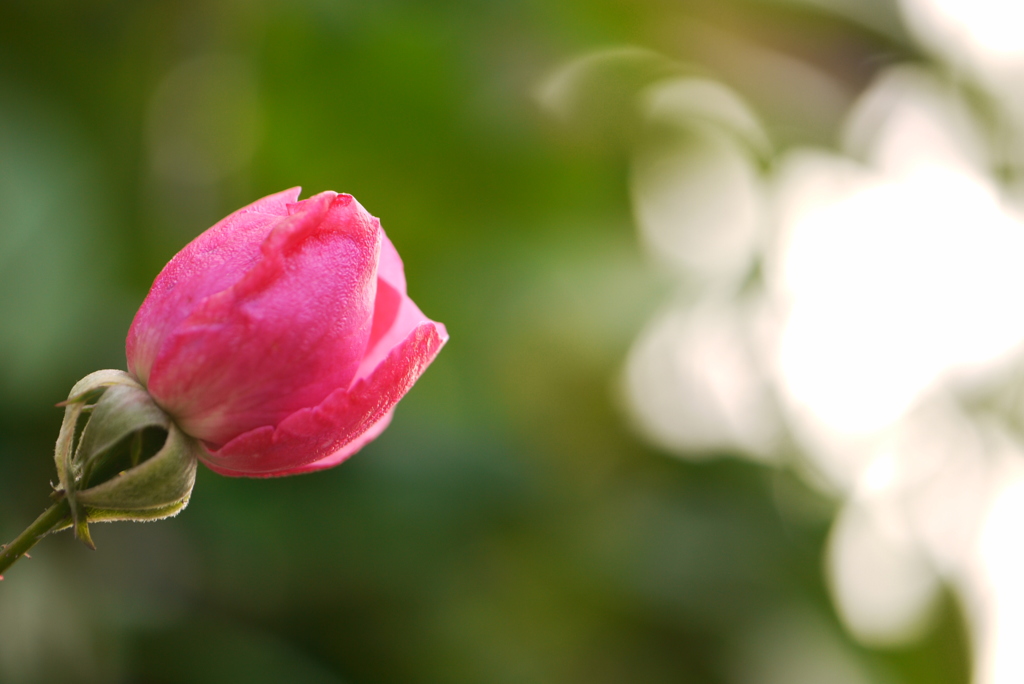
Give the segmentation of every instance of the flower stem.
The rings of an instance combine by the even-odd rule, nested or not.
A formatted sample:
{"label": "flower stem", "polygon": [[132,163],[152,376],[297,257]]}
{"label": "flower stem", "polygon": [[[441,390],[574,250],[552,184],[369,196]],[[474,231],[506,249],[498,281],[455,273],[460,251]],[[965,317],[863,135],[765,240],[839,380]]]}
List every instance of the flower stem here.
{"label": "flower stem", "polygon": [[0,573],[2,573],[19,559],[41,539],[61,523],[70,518],[70,507],[67,498],[61,498],[61,500],[51,506],[43,513],[13,541],[0,549]]}

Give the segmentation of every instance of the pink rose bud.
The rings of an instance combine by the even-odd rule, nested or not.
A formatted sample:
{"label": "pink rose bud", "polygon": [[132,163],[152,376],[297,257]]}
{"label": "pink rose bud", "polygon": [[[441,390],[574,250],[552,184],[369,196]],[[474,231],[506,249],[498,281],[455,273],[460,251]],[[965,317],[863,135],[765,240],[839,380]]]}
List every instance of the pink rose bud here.
{"label": "pink rose bud", "polygon": [[390,420],[394,406],[429,365],[448,338],[444,326],[427,318],[407,295],[402,260],[377,221],[350,195],[325,192],[298,202],[298,187],[264,198],[226,217],[187,245],[161,271],[131,325],[126,344],[129,371],[183,432],[203,442],[199,459],[223,475],[261,477],[293,474],[336,466],[380,434]]}

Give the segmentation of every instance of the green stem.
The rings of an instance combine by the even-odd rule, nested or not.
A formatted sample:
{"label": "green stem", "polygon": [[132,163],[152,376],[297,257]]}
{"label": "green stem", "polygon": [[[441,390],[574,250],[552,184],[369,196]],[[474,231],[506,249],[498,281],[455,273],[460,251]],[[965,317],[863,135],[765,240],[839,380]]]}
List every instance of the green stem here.
{"label": "green stem", "polygon": [[67,521],[70,517],[70,507],[66,498],[61,498],[61,500],[54,504],[43,513],[11,543],[0,549],[0,578],[2,578],[2,573],[19,559],[41,539],[61,523]]}

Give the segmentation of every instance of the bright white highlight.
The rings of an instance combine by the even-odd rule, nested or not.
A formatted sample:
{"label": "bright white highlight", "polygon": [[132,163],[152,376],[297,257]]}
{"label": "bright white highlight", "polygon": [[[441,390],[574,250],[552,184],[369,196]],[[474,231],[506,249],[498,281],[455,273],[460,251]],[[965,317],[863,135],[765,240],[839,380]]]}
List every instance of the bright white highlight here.
{"label": "bright white highlight", "polygon": [[[857,102],[845,127],[843,152],[799,150],[785,154],[766,179],[752,159],[759,129],[729,92],[679,78],[648,89],[641,103],[653,125],[676,133],[636,152],[632,182],[635,214],[643,240],[687,284],[678,304],[658,314],[636,341],[626,363],[623,386],[637,425],[653,442],[689,458],[737,452],[762,461],[776,461],[784,433],[794,436],[814,474],[808,481],[843,500],[827,547],[826,570],[838,613],[851,634],[871,645],[906,644],[927,632],[943,582],[958,596],[971,628],[976,684],[1016,684],[1024,679],[1024,544],[1024,449],[1009,428],[1020,408],[996,392],[1011,378],[1024,375],[1024,219],[992,172],[995,154],[980,134],[976,117],[957,90],[920,69],[898,68],[885,73]],[[837,654],[815,663],[803,646],[781,642],[765,651],[751,645],[750,667],[734,673],[735,681],[839,681],[823,674],[830,668],[855,682],[862,674]],[[1001,27],[1013,23],[1002,4],[928,3],[964,23],[955,29],[1005,56],[1013,45]],[[752,264],[760,264],[761,281],[749,281]],[[751,644],[772,642],[763,634]]]}
{"label": "bright white highlight", "polygon": [[1021,363],[1024,326],[1019,304],[1024,288],[1024,224],[987,174],[987,160],[966,110],[956,95],[919,72],[903,69],[889,74],[864,96],[847,127],[847,143],[865,162],[823,153],[796,153],[783,163],[777,187],[781,231],[769,261],[769,283],[785,313],[775,366],[782,405],[811,459],[849,499],[833,530],[827,566],[837,607],[849,630],[866,643],[901,643],[918,637],[927,626],[941,576],[960,592],[973,628],[977,684],[1007,684],[1024,680],[1024,659],[1015,645],[1024,637],[1024,563],[1010,532],[1024,529],[1024,506],[1002,494],[989,512],[990,502],[1006,480],[1005,464],[1024,463],[1019,447],[1005,432],[964,415],[949,394],[995,385],[1002,369]]}
{"label": "bright white highlight", "polygon": [[876,510],[869,506],[850,504],[841,514],[832,531],[828,560],[828,569],[837,606],[844,621],[853,634],[865,642],[886,645],[911,641],[922,635],[928,624],[939,590],[938,576],[899,515],[885,516],[892,511]]}
{"label": "bright white highlight", "polygon": [[[1024,254],[1024,227],[1001,210],[991,189],[963,170],[925,163],[896,178],[866,174],[859,187],[823,206],[797,208],[781,253],[783,286],[793,302],[781,345],[780,372],[791,400],[840,433],[855,435],[875,432],[900,419],[919,397],[948,371],[995,360],[1024,341],[1024,317],[1013,315],[1018,293],[1024,292],[1024,272],[1015,265]],[[804,166],[798,173],[817,175],[830,172],[828,163]]]}
{"label": "bright white highlight", "polygon": [[1006,684],[1024,681],[1024,659],[1019,655],[1024,639],[1024,547],[1021,543],[1021,531],[1024,527],[1024,473],[1017,462],[1015,471],[998,493],[983,528],[978,547],[984,584],[982,590],[985,594],[982,604],[987,609],[980,639],[979,681]]}
{"label": "bright white highlight", "polygon": [[857,488],[877,442],[901,424],[912,409],[946,383],[975,382],[1014,361],[1024,341],[1024,318],[1015,314],[1024,285],[1024,225],[1004,203],[996,186],[983,174],[985,156],[962,103],[922,72],[897,68],[866,93],[846,128],[849,144],[867,163],[823,152],[801,151],[790,154],[781,164],[776,187],[780,230],[767,265],[768,284],[784,314],[775,369],[779,392],[794,428],[823,472],[843,491]]}
{"label": "bright white highlight", "polygon": [[1020,31],[1024,21],[1024,5],[1014,0],[903,0],[902,5],[911,27],[915,29],[924,41],[943,53],[959,54],[989,68],[1024,59],[1024,34]]}
{"label": "bright white highlight", "polygon": [[771,458],[777,443],[778,431],[768,387],[756,355],[757,339],[751,324],[749,307],[728,302],[710,302],[692,311],[669,310],[657,317],[636,341],[627,361],[624,381],[626,393],[638,424],[650,438],[664,448],[694,456],[726,451],[739,452],[761,458]]}

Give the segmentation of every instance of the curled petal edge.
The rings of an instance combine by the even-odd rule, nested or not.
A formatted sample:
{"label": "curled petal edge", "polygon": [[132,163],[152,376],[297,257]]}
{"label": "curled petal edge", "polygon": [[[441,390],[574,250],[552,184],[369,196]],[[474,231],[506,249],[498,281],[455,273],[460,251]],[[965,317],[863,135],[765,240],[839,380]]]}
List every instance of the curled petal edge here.
{"label": "curled petal edge", "polygon": [[394,348],[373,372],[350,388],[336,390],[317,406],[297,411],[282,421],[277,427],[265,426],[242,434],[214,451],[208,448],[199,458],[213,471],[226,476],[257,477],[274,477],[313,471],[337,465],[374,438],[386,427],[393,409],[432,361],[449,337],[442,324],[426,321],[414,328],[399,345]]}
{"label": "curled petal edge", "polygon": [[394,407],[375,423],[365,432],[351,442],[332,454],[326,457],[304,466],[285,472],[274,474],[285,476],[313,472],[331,468],[340,464],[359,451],[365,446],[381,435],[391,422],[394,412]]}

